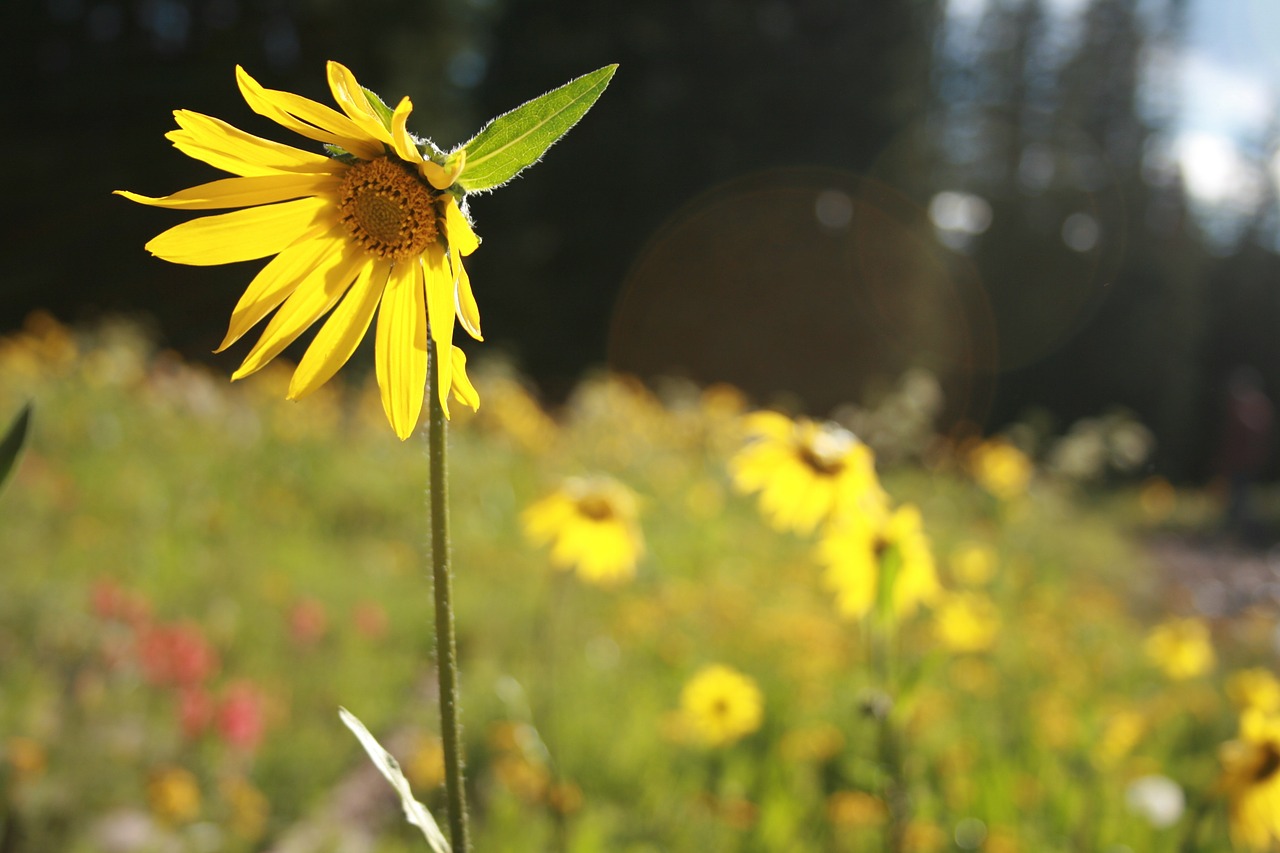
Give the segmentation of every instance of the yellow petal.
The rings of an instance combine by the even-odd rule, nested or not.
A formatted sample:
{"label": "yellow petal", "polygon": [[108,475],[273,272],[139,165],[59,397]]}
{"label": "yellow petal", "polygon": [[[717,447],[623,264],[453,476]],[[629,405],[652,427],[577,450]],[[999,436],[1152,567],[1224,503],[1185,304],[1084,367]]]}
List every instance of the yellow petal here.
{"label": "yellow petal", "polygon": [[[451,351],[454,320],[456,312],[452,274],[447,265],[443,250],[439,244],[431,244],[425,253],[422,262],[425,284],[427,313],[431,335],[437,353],[447,353]],[[441,401],[448,413],[447,402],[450,385],[452,358],[438,358],[439,374],[438,378]]]}
{"label": "yellow petal", "polygon": [[236,67],[237,82],[243,97],[253,111],[307,138],[339,146],[358,157],[368,160],[383,155],[385,150],[378,138],[373,138],[347,116],[312,100],[292,93],[264,88],[241,67]]}
{"label": "yellow petal", "polygon": [[453,396],[461,403],[476,411],[481,403],[478,393],[466,374],[466,357],[464,352],[455,345],[452,349],[452,388]]}
{"label": "yellow petal", "polygon": [[475,234],[466,216],[459,207],[455,199],[451,197],[446,201],[445,212],[445,228],[450,250],[459,252],[462,256],[471,255],[480,244],[480,240]]}
{"label": "yellow petal", "polygon": [[408,97],[403,97],[393,112],[391,134],[395,151],[406,162],[418,164],[421,171],[424,159],[409,134],[406,127],[407,119],[412,109],[412,103]]}
{"label": "yellow petal", "polygon": [[326,235],[327,227],[322,225],[304,235],[270,261],[254,278],[234,308],[226,335],[216,352],[221,352],[235,342],[279,305],[317,265],[323,257],[341,252],[345,244],[345,233]]}
{"label": "yellow petal", "polygon": [[403,440],[412,434],[418,421],[425,393],[427,362],[427,321],[421,267],[418,263],[400,263],[393,268],[378,312],[375,346],[375,367],[384,410],[397,436]]}
{"label": "yellow petal", "polygon": [[115,193],[138,203],[172,209],[212,209],[242,207],[274,203],[306,196],[315,196],[334,192],[341,186],[342,180],[337,176],[303,174],[274,174],[261,176],[231,178],[215,181],[180,191],[165,197],[149,197],[119,189]]}
{"label": "yellow petal", "polygon": [[324,258],[281,305],[240,367],[231,377],[237,381],[259,370],[280,353],[304,331],[334,306],[348,288],[367,256],[358,252],[338,252]]}
{"label": "yellow petal", "polygon": [[166,134],[176,147],[185,154],[227,172],[243,176],[251,176],[275,174],[280,172],[330,174],[345,168],[343,164],[324,156],[258,137],[240,130],[218,119],[186,110],[178,110],[174,114],[180,129]]}
{"label": "yellow petal", "polygon": [[213,265],[260,258],[280,252],[325,216],[332,204],[325,198],[305,198],[203,217],[175,226],[152,239],[145,248],[153,254],[168,261],[193,265]]}
{"label": "yellow petal", "polygon": [[361,86],[351,71],[338,62],[329,61],[327,65],[327,77],[334,100],[348,117],[367,134],[385,144],[393,144],[392,137],[370,104]]}
{"label": "yellow petal", "polygon": [[455,276],[455,307],[457,316],[465,330],[476,340],[483,340],[480,328],[480,320],[477,303],[474,297],[467,272],[461,258],[451,256],[450,260]]}
{"label": "yellow petal", "polygon": [[384,288],[391,265],[368,256],[360,268],[356,280],[311,343],[293,375],[287,395],[289,399],[299,399],[327,382],[348,360],[366,333]]}

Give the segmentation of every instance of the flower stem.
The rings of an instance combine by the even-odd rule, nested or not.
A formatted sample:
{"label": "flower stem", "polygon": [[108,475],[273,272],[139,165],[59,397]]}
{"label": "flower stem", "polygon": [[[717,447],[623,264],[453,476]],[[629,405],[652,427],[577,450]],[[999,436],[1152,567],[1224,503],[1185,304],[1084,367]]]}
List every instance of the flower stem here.
{"label": "flower stem", "polygon": [[437,663],[442,738],[451,848],[454,853],[468,853],[470,846],[464,787],[460,720],[458,712],[458,669],[453,614],[447,498],[446,423],[438,389],[439,375],[437,364],[438,355],[433,343],[429,343],[428,389],[429,423],[428,441],[433,585],[434,592]]}

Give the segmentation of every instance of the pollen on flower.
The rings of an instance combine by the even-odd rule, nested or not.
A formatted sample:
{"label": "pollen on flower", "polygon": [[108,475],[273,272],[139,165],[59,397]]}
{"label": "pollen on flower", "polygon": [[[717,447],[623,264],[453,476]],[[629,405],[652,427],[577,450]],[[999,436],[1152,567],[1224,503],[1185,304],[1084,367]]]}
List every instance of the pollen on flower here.
{"label": "pollen on flower", "polygon": [[435,193],[403,166],[386,157],[356,164],[346,171],[340,192],[341,220],[353,240],[370,253],[384,258],[397,260],[418,255],[437,239],[438,231]]}

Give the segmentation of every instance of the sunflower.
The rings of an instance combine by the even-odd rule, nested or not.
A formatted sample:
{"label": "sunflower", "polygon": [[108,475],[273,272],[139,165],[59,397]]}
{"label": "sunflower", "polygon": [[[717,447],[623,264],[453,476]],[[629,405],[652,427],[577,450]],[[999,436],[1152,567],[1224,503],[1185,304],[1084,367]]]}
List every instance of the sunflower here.
{"label": "sunflower", "polygon": [[1221,785],[1229,800],[1229,821],[1232,838],[1239,845],[1257,850],[1269,849],[1280,840],[1280,716],[1268,715],[1256,710],[1250,710],[1241,715],[1239,738],[1222,745],[1219,756],[1223,767]]}
{"label": "sunflower", "polygon": [[932,603],[940,592],[934,559],[918,509],[914,505],[904,504],[892,512],[877,509],[850,516],[830,531],[817,545],[817,559],[826,566],[825,583],[836,592],[837,608],[844,617],[863,618],[875,608],[895,618],[910,615],[919,605]]}
{"label": "sunflower", "polygon": [[287,397],[297,400],[325,383],[350,357],[376,315],[375,366],[384,411],[401,440],[412,434],[422,410],[428,366],[428,335],[436,348],[440,399],[446,410],[449,393],[474,409],[479,399],[465,373],[465,356],[451,344],[455,316],[473,338],[481,339],[478,310],[462,260],[479,246],[462,202],[466,194],[455,184],[467,158],[461,151],[449,158],[405,129],[413,105],[406,96],[393,110],[359,84],[347,67],[328,62],[328,83],[341,112],[298,95],[264,88],[239,66],[236,72],[240,93],[255,112],[308,139],[322,143],[328,154],[303,150],[248,134],[218,119],[185,109],[174,112],[178,128],[166,135],[180,152],[236,176],[193,187],[159,199],[122,190],[117,193],[142,204],[185,210],[239,209],[195,219],[167,230],[145,245],[153,255],[175,263],[208,266],[274,256],[251,281],[232,313],[228,331],[217,351],[226,349],[274,311],[274,315],[232,379],[240,379],[261,369],[311,326],[329,314],[293,374]]}
{"label": "sunflower", "polygon": [[751,678],[725,665],[716,664],[703,667],[684,686],[680,696],[679,727],[683,735],[706,746],[717,747],[728,745],[759,729],[763,718],[763,697],[759,688]]}
{"label": "sunflower", "polygon": [[1148,633],[1144,646],[1147,657],[1161,669],[1168,678],[1177,681],[1190,679],[1205,674],[1215,666],[1216,658],[1208,625],[1198,617],[1169,619],[1156,626]]}
{"label": "sunflower", "polygon": [[551,562],[560,569],[576,569],[582,580],[603,585],[615,584],[633,577],[638,559],[644,553],[644,542],[637,520],[637,498],[628,487],[610,477],[597,476],[589,478],[570,478],[558,489],[527,508],[521,516],[526,538],[536,546],[551,544]]}
{"label": "sunflower", "polygon": [[804,418],[793,420],[779,413],[766,411],[751,414],[744,420],[748,443],[729,463],[734,484],[742,492],[759,492],[761,511],[776,529],[809,533],[823,520],[883,504],[886,499],[876,476],[873,451],[851,433],[834,423],[817,423]]}

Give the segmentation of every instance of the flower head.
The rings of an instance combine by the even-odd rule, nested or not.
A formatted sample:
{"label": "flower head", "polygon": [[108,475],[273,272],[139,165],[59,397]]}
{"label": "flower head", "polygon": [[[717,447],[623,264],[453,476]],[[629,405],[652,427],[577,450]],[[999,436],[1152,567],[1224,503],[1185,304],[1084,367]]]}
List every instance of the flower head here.
{"label": "flower head", "polygon": [[1172,680],[1184,680],[1202,675],[1212,669],[1216,658],[1207,625],[1200,619],[1192,617],[1169,620],[1157,626],[1148,634],[1145,644],[1146,655]]}
{"label": "flower head", "polygon": [[821,521],[883,504],[886,499],[875,472],[873,452],[850,432],[833,423],[818,423],[802,418],[794,420],[776,412],[758,412],[746,417],[747,445],[729,462],[734,485],[742,492],[759,492],[761,510],[776,529],[810,533]]}
{"label": "flower head", "polygon": [[1219,755],[1223,768],[1221,783],[1229,801],[1229,820],[1232,837],[1238,844],[1257,850],[1268,849],[1271,844],[1280,841],[1280,717],[1252,710],[1241,715],[1239,738],[1222,745]]}
{"label": "flower head", "polygon": [[852,516],[832,529],[818,545],[817,559],[826,566],[825,583],[836,592],[838,610],[848,618],[862,618],[879,605],[894,618],[910,615],[921,604],[931,603],[940,591],[934,560],[918,509],[914,505],[905,504],[892,512],[880,508]]}
{"label": "flower head", "polygon": [[1024,494],[1034,471],[1031,461],[1021,450],[1006,440],[994,439],[981,444],[973,451],[969,461],[975,478],[982,487],[1000,500],[1011,500]]}
{"label": "flower head", "polygon": [[628,487],[610,477],[597,476],[589,478],[571,478],[555,491],[527,508],[521,516],[526,538],[536,546],[551,544],[551,563],[562,569],[576,568],[580,577],[592,583],[609,584],[628,580],[634,573],[636,563],[644,551],[643,539],[637,520],[637,498]]}
{"label": "flower head", "polygon": [[193,220],[165,231],[146,245],[151,254],[175,263],[213,265],[275,256],[254,278],[234,310],[220,352],[274,312],[258,340],[232,378],[240,379],[261,369],[304,332],[329,314],[293,374],[287,397],[297,400],[324,384],[349,358],[376,316],[375,364],[384,410],[402,440],[412,433],[422,409],[428,365],[428,335],[434,343],[441,401],[447,411],[448,393],[475,409],[479,399],[465,372],[465,356],[451,344],[455,315],[470,335],[480,340],[479,312],[462,259],[479,246],[455,182],[465,166],[465,156],[444,157],[431,143],[414,138],[405,127],[413,105],[406,96],[392,110],[360,85],[350,70],[335,62],[328,62],[328,82],[339,111],[294,94],[265,88],[237,67],[239,90],[252,110],[327,149],[327,154],[296,148],[248,134],[216,118],[183,109],[174,112],[179,128],[166,135],[181,152],[235,175],[157,199],[121,190],[124,197],[144,204],[183,210],[235,209]]}
{"label": "flower head", "polygon": [[995,603],[985,594],[968,591],[949,594],[943,598],[937,609],[935,631],[940,641],[948,648],[957,652],[980,652],[990,649],[994,644],[1000,628],[1000,615]]}
{"label": "flower head", "polygon": [[682,732],[698,743],[713,747],[726,746],[757,730],[763,720],[763,696],[755,681],[728,666],[716,664],[704,667],[685,684],[680,697],[679,721]]}

